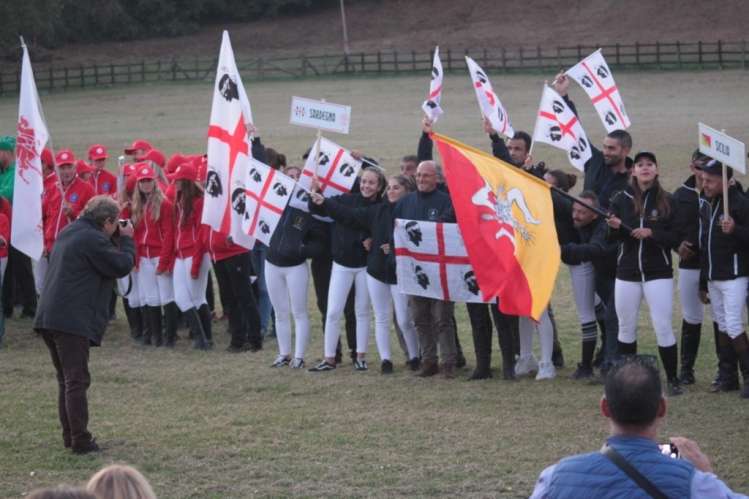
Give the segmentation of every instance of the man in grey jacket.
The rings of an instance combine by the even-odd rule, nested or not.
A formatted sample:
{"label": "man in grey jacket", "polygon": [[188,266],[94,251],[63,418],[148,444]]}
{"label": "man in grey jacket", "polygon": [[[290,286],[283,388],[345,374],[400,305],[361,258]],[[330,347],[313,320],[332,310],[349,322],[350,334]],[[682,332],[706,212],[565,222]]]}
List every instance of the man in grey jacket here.
{"label": "man in grey jacket", "polygon": [[[51,354],[58,381],[58,409],[65,447],[70,447],[75,455],[98,451],[99,447],[88,430],[88,407],[86,393],[91,380],[88,368],[90,346],[100,346],[109,317],[108,307],[114,280],[128,275],[134,266],[135,254],[132,224],[129,220],[124,227],[118,224],[119,208],[117,202],[106,196],[96,196],[89,201],[79,218],[61,231],[49,258],[49,264],[34,323],[34,329],[40,333]],[[119,228],[119,248],[110,239]]]}

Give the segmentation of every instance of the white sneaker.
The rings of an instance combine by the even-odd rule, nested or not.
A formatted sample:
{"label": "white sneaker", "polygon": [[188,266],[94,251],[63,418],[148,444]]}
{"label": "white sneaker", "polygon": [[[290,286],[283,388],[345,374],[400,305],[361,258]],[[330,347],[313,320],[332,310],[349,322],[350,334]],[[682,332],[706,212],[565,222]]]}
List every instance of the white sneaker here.
{"label": "white sneaker", "polygon": [[298,358],[294,358],[289,364],[290,368],[295,369],[304,369],[305,367],[305,363],[303,359]]}
{"label": "white sneaker", "polygon": [[538,362],[533,354],[529,356],[525,357],[519,357],[516,362],[515,371],[516,375],[521,376],[529,373],[533,371],[537,371],[539,368]]}
{"label": "white sneaker", "polygon": [[539,365],[538,373],[535,379],[538,380],[549,379],[553,379],[556,375],[556,371],[554,366],[552,362],[541,362]]}

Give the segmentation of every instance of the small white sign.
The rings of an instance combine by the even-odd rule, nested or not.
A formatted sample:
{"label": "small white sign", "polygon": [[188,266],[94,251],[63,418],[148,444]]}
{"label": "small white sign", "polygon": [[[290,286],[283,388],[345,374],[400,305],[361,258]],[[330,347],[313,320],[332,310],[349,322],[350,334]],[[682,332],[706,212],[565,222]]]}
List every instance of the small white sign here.
{"label": "small white sign", "polygon": [[721,132],[699,122],[698,130],[699,136],[699,151],[739,171],[744,174],[746,173],[746,158],[745,145]]}
{"label": "small white sign", "polygon": [[349,130],[351,107],[297,97],[293,97],[292,101],[290,117],[290,123],[298,125],[310,127],[347,134]]}

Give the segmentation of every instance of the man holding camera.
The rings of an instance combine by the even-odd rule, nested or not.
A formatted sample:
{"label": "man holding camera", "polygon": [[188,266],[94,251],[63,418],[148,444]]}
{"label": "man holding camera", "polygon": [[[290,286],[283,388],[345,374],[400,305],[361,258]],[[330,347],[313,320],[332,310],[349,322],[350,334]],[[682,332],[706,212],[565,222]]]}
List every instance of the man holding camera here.
{"label": "man holding camera", "polygon": [[[610,434],[603,449],[599,452],[565,458],[541,473],[531,499],[556,498],[584,498],[674,497],[747,498],[733,492],[713,474],[709,461],[695,442],[680,437],[670,438],[676,449],[667,444],[667,453],[662,452],[656,440],[660,420],[665,416],[667,403],[663,393],[660,376],[656,366],[657,358],[650,356],[634,356],[615,362],[606,379],[605,392],[600,404],[603,415],[609,419]],[[680,453],[680,459],[674,459],[676,452]]]}
{"label": "man holding camera", "polygon": [[[58,409],[65,447],[71,447],[74,454],[85,454],[100,450],[88,429],[88,407],[86,393],[91,381],[88,369],[89,346],[100,346],[109,317],[108,306],[114,279],[127,276],[135,265],[135,244],[133,238],[133,227],[130,221],[118,222],[120,209],[117,202],[106,196],[96,196],[89,201],[78,218],[61,231],[49,256],[49,264],[34,323],[34,329],[40,333],[50,352],[57,373],[58,387]],[[119,231],[119,247],[110,239]]]}

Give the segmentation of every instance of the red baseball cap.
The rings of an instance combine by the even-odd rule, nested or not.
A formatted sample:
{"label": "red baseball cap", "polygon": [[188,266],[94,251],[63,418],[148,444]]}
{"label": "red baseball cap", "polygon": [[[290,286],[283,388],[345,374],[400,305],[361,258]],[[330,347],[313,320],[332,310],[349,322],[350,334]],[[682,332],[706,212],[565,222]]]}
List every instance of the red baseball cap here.
{"label": "red baseball cap", "polygon": [[125,154],[130,155],[136,150],[142,149],[148,151],[153,149],[150,143],[146,141],[142,140],[136,140],[130,148],[126,148],[124,151]]}
{"label": "red baseball cap", "polygon": [[50,166],[53,166],[55,163],[54,158],[49,148],[45,147],[42,152],[41,155],[41,161]]}
{"label": "red baseball cap", "polygon": [[137,170],[135,165],[133,164],[125,164],[123,167],[123,176],[127,176],[135,174]]}
{"label": "red baseball cap", "polygon": [[138,181],[145,179],[155,179],[155,175],[153,169],[145,163],[139,163],[135,165],[136,171],[137,169],[135,176]]}
{"label": "red baseball cap", "polygon": [[151,149],[145,154],[137,158],[139,161],[148,160],[152,161],[156,164],[163,168],[166,164],[166,159],[164,155],[161,151],[155,149]]}
{"label": "red baseball cap", "polygon": [[127,179],[125,185],[126,191],[130,193],[134,192],[135,186],[137,182],[137,176],[135,175],[130,175]]}
{"label": "red baseball cap", "polygon": [[75,164],[75,159],[73,153],[69,150],[60,150],[56,156],[56,160],[57,166],[68,164]]}
{"label": "red baseball cap", "polygon": [[77,167],[77,174],[79,175],[81,174],[93,172],[97,170],[97,168],[88,164],[85,160],[81,159],[75,161],[75,163]]}
{"label": "red baseball cap", "polygon": [[194,182],[198,180],[198,174],[196,168],[192,164],[188,163],[184,163],[177,168],[171,178],[172,181],[183,180],[188,180]]}
{"label": "red baseball cap", "polygon": [[108,159],[107,151],[104,145],[96,144],[91,146],[88,152],[89,159],[93,161],[103,159]]}
{"label": "red baseball cap", "polygon": [[177,167],[184,163],[189,161],[188,158],[178,153],[176,153],[168,160],[166,164],[166,168],[167,172],[171,174],[175,171]]}

